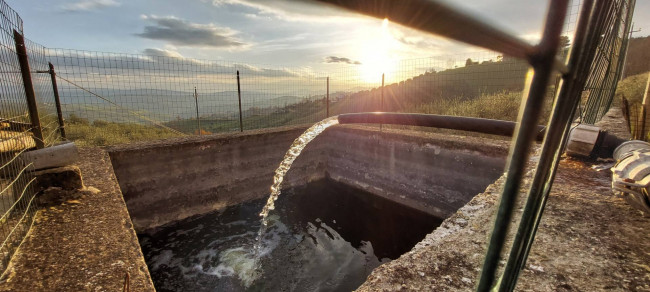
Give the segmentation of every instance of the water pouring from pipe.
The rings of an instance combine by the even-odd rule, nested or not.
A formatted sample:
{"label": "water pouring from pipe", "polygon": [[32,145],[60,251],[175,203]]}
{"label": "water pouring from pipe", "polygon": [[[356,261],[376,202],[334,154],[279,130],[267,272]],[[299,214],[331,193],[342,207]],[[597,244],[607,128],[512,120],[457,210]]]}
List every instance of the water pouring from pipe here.
{"label": "water pouring from pipe", "polygon": [[290,148],[286,153],[281,163],[275,172],[272,185],[270,189],[271,193],[267,201],[260,214],[262,218],[263,230],[268,224],[267,219],[269,212],[275,209],[275,203],[281,192],[281,187],[284,177],[291,167],[293,163],[307,145],[311,141],[328,128],[339,123],[337,115],[323,120],[315,124],[304,132],[301,136],[294,140]]}

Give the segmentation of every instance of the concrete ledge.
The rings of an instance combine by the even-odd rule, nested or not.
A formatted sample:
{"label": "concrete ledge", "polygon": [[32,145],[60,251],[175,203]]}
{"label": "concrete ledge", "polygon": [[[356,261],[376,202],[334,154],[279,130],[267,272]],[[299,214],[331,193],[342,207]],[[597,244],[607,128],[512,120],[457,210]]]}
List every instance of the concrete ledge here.
{"label": "concrete ledge", "polygon": [[[284,187],[298,186],[328,176],[333,179],[442,218],[449,216],[497,178],[502,173],[508,142],[488,139],[400,130],[387,130],[380,133],[376,127],[352,126],[335,126],[325,131],[304,149],[285,178]],[[291,144],[307,128],[303,126],[252,131],[244,133],[226,134],[168,140],[150,143],[109,148],[112,163],[136,230],[141,231],[194,215],[212,211],[243,202],[268,196],[274,172]]]}
{"label": "concrete ledge", "polygon": [[43,209],[37,210],[34,223],[27,236],[13,257],[0,282],[0,291],[122,291],[127,272],[129,276],[131,291],[155,291],[153,286],[124,202],[113,173],[108,155],[103,150],[95,148],[80,149],[82,161],[79,166],[88,187],[83,190],[66,190],[59,188],[50,188],[45,195],[55,199],[44,201]]}
{"label": "concrete ledge", "polygon": [[[291,144],[306,128],[302,126],[252,131],[244,133],[224,134],[178,139],[109,148],[112,163],[135,227],[139,231],[155,227],[173,221],[219,209],[246,201],[261,198],[268,195],[268,189],[272,182],[274,172]],[[317,138],[294,163],[292,170],[285,180],[285,186],[292,187],[325,177],[325,146]]]}
{"label": "concrete ledge", "polygon": [[[646,252],[650,246],[650,234],[646,231],[650,223],[650,218],[644,218],[622,200],[612,195],[609,185],[609,172],[596,172],[589,164],[567,159],[562,162],[526,267],[522,273],[517,286],[518,291],[650,291],[650,254]],[[485,253],[487,239],[493,225],[493,216],[504,179],[502,178],[452,216],[445,220],[441,226],[429,235],[412,250],[396,260],[378,267],[358,291],[470,291],[475,287]],[[520,216],[524,202],[519,199],[516,219]],[[508,249],[514,235],[512,230],[509,235]],[[525,178],[529,179],[533,176],[529,172]]]}
{"label": "concrete ledge", "polygon": [[[520,291],[650,291],[650,233],[646,231],[650,225],[650,218],[645,218],[621,199],[614,196],[610,188],[611,176],[610,170],[598,171],[594,170],[592,163],[565,158],[561,163],[538,232],[525,268],[520,275],[516,289]],[[408,253],[393,261],[376,268],[358,291],[470,291],[474,289],[481,269],[499,197],[504,181],[502,177],[445,221]],[[618,110],[614,107],[598,125],[622,138],[629,134]],[[524,203],[523,198],[533,175],[530,170],[526,175],[516,206],[515,218],[520,218]],[[506,250],[510,249],[516,228],[509,232]]]}

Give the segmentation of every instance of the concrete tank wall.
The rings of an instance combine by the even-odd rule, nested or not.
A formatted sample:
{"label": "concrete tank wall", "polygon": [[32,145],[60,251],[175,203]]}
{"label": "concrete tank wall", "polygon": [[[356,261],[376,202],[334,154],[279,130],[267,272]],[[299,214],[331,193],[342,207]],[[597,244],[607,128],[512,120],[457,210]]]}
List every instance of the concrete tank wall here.
{"label": "concrete tank wall", "polygon": [[[214,135],[207,137],[193,137],[186,139],[173,139],[155,143],[110,148],[109,152],[119,184],[136,230],[143,230],[194,215],[220,209],[227,206],[267,196],[274,172],[293,140],[304,131],[304,126],[263,131],[253,131],[241,134]],[[324,177],[325,163],[325,146],[316,142],[305,149],[305,153],[294,162],[292,174],[285,179],[285,185],[294,186]]]}
{"label": "concrete tank wall", "polygon": [[327,160],[327,172],[332,179],[390,199],[441,218],[446,218],[455,212],[497,179],[503,172],[507,150],[503,142],[449,135],[429,134],[417,131],[405,131],[385,130],[380,132],[374,127],[339,127],[325,134],[325,141],[328,145]]}
{"label": "concrete tank wall", "polygon": [[[501,175],[507,151],[504,143],[492,140],[409,131],[384,130],[381,134],[376,127],[337,126],[327,130],[307,147],[296,161],[285,179],[285,187],[296,186],[328,176],[335,180],[370,192],[443,218],[453,213]],[[292,142],[307,128],[305,126],[247,132],[243,134],[229,134],[168,140],[154,143],[113,147],[109,151],[114,169],[135,227],[142,230],[198,214],[220,209],[226,206],[264,197],[268,195],[274,171]]]}

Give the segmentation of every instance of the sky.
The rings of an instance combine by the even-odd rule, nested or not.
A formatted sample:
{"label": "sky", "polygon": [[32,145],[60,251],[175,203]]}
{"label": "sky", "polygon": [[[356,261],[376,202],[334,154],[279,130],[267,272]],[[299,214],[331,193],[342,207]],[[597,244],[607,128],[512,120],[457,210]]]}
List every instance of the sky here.
{"label": "sky", "polygon": [[[327,6],[311,4],[295,0],[50,0],[6,0],[9,5],[22,16],[26,37],[49,48],[68,48],[84,50],[165,56],[211,60],[226,60],[246,63],[279,66],[306,67],[315,70],[323,70],[335,65],[357,66],[362,74],[384,69],[378,67],[382,61],[452,55],[479,51],[479,48],[471,47],[399,26],[389,21],[362,16]],[[538,41],[548,1],[530,0],[468,0],[447,2],[529,42]],[[638,0],[634,20],[636,28],[643,28],[634,36],[644,36],[650,34],[650,1]],[[577,15],[576,5],[572,5],[572,15]]]}

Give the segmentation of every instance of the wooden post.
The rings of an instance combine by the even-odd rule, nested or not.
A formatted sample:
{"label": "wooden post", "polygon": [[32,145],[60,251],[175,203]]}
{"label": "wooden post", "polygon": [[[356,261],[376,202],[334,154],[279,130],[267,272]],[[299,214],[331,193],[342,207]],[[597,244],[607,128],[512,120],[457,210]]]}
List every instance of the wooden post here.
{"label": "wooden post", "polygon": [[14,30],[14,38],[16,50],[22,76],[24,88],[31,124],[31,130],[34,136],[36,147],[39,149],[44,148],[44,140],[36,101],[31,76],[24,38],[18,31]]}
{"label": "wooden post", "polygon": [[650,73],[648,73],[648,79],[646,85],[645,92],[642,104],[641,113],[641,122],[640,131],[637,136],[636,139],[641,140],[647,140],[646,133],[646,117],[648,109],[648,97],[650,94]]}

